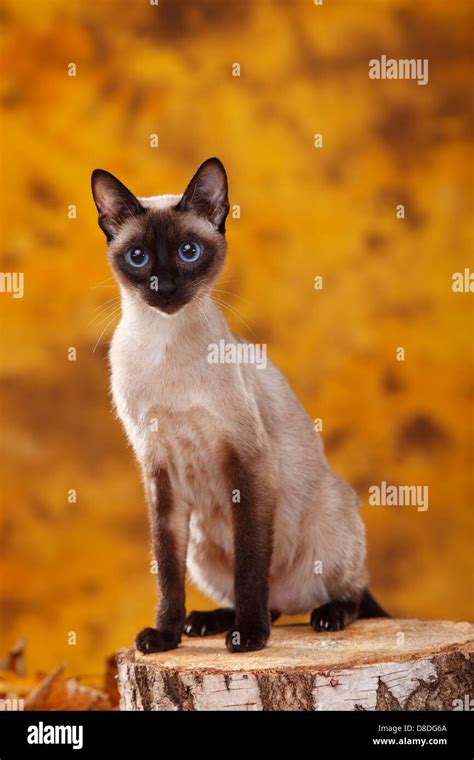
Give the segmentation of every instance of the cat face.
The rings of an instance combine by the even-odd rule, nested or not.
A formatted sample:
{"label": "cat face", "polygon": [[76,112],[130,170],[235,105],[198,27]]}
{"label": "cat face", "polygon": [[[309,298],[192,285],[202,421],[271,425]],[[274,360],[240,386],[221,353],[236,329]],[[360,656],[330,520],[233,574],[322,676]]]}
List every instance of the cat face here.
{"label": "cat face", "polygon": [[221,271],[226,253],[225,222],[229,208],[226,171],[218,158],[211,158],[202,164],[190,182],[181,198],[165,196],[156,202],[152,199],[139,200],[112,174],[99,169],[92,173],[92,192],[99,214],[98,223],[108,240],[108,257],[115,275],[120,284],[149,305],[168,315],[175,313],[186,304],[209,290]]}

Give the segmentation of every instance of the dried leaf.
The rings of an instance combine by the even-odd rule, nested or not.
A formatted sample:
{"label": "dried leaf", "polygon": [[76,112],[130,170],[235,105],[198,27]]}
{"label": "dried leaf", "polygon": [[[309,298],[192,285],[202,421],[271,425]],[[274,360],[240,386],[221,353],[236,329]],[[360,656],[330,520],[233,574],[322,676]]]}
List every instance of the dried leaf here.
{"label": "dried leaf", "polygon": [[81,685],[76,678],[63,679],[65,664],[62,664],[50,674],[30,693],[25,701],[25,710],[111,710],[114,706],[108,695],[103,691],[92,687]]}
{"label": "dried leaf", "polygon": [[0,662],[0,671],[11,671],[18,676],[25,676],[25,664],[24,653],[26,642],[24,639],[18,639],[11,648],[8,653]]}

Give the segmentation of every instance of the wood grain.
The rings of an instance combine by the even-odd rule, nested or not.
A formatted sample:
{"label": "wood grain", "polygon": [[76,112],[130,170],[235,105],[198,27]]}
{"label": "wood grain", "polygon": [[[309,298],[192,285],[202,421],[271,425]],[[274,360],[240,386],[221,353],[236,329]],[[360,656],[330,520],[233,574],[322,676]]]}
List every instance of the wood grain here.
{"label": "wood grain", "polygon": [[225,648],[223,636],[185,640],[177,650],[145,656],[131,647],[118,653],[119,688],[121,696],[121,709],[127,710],[452,710],[473,691],[474,625],[462,622],[379,619],[358,621],[343,632],[315,633],[308,625],[274,626],[269,646],[265,650],[246,654],[229,654]]}

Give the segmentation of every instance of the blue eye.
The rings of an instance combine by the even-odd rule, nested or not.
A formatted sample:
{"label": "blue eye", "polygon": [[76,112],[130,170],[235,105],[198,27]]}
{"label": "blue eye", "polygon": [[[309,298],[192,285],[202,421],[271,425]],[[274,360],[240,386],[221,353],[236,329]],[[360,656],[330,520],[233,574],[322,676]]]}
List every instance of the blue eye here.
{"label": "blue eye", "polygon": [[178,250],[178,258],[185,263],[193,263],[200,257],[201,253],[201,247],[199,243],[191,241],[186,242],[182,243]]}
{"label": "blue eye", "polygon": [[138,248],[132,248],[127,251],[125,255],[125,259],[128,264],[135,268],[141,268],[145,266],[149,261],[149,256],[147,252],[142,249],[137,247]]}

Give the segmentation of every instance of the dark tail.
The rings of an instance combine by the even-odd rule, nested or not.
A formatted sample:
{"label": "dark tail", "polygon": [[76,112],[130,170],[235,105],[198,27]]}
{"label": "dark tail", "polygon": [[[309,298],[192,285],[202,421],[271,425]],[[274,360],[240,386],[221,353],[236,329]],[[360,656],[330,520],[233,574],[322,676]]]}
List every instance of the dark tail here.
{"label": "dark tail", "polygon": [[359,618],[389,617],[392,616],[382,608],[367,589],[363,593],[360,605]]}

